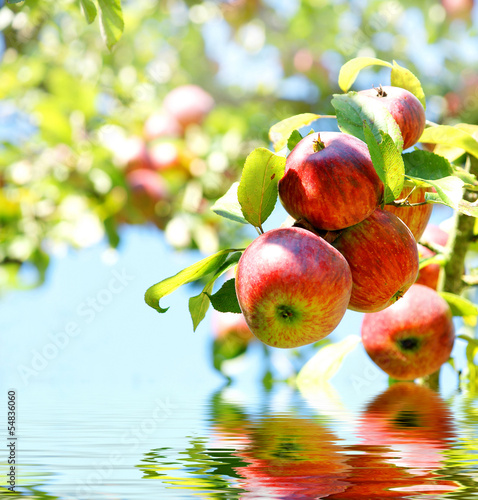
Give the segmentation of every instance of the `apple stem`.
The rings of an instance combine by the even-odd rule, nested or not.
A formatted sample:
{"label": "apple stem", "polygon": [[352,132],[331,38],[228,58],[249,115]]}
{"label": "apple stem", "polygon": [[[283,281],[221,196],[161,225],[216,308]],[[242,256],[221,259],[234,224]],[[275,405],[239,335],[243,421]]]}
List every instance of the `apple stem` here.
{"label": "apple stem", "polygon": [[325,148],[325,144],[323,142],[320,137],[320,133],[317,134],[317,139],[313,141],[313,146],[314,152],[318,152],[324,149]]}
{"label": "apple stem", "polygon": [[380,84],[378,88],[374,87],[373,87],[377,92],[377,96],[380,97],[386,97],[387,95],[387,94],[384,90],[381,84]]}

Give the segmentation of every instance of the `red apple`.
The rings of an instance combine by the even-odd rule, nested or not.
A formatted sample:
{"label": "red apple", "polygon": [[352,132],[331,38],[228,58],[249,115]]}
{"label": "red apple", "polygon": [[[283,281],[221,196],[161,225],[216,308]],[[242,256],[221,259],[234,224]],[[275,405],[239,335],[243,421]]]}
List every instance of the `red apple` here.
{"label": "red apple", "polygon": [[373,214],[360,223],[342,231],[332,244],[346,259],[350,267],[352,274],[353,283],[349,309],[361,312],[375,312],[386,308],[398,300],[410,287],[415,282],[418,272],[419,261],[416,241],[411,232],[399,218],[388,211],[377,209]]}
{"label": "red apple", "polygon": [[342,255],[323,239],[304,228],[275,228],[261,235],[249,245],[239,260],[236,276],[236,292],[240,306],[249,327],[256,337],[266,344],[276,347],[288,348],[296,347],[318,341],[333,331],[343,317],[349,301],[352,284],[350,269]]}
{"label": "red apple", "polygon": [[182,135],[183,129],[175,117],[165,112],[151,114],[144,124],[143,132],[146,140],[150,141],[156,139],[166,137],[170,137],[174,138]]}
{"label": "red apple", "polygon": [[163,108],[168,113],[184,128],[192,124],[201,124],[204,119],[214,106],[214,101],[211,95],[197,85],[190,84],[177,87],[168,93],[163,100]]}
{"label": "red apple", "polygon": [[375,171],[366,144],[362,141],[350,135],[336,132],[322,132],[304,137],[296,146],[288,156],[284,176],[279,182],[279,190],[280,198],[287,212],[296,219],[304,219],[317,229],[333,231],[351,226],[360,222],[370,215],[383,200],[383,185]]}
{"label": "red apple", "polygon": [[[425,205],[397,207],[390,205],[386,205],[384,209],[399,217],[407,226],[415,237],[416,241],[418,241],[422,235],[430,219],[433,208],[433,204],[425,204]],[[411,203],[420,203],[425,201],[425,193],[433,190],[429,187],[418,187],[414,188],[405,186],[397,199],[404,199],[408,197],[408,201]]]}
{"label": "red apple", "polygon": [[448,233],[435,224],[428,224],[425,229],[422,235],[421,239],[423,242],[427,242],[434,243],[443,247],[445,247],[448,241]]}
{"label": "red apple", "polygon": [[435,290],[415,283],[409,290],[402,299],[385,310],[375,313],[365,315],[362,324],[361,334],[364,347],[371,359],[384,371],[397,380],[411,380],[429,375],[439,369],[442,364],[448,360],[453,347],[455,336],[451,311],[447,303]]}
{"label": "red apple", "polygon": [[[441,268],[439,264],[435,263],[427,265],[420,269],[416,283],[424,285],[436,290],[437,288]],[[426,242],[435,243],[444,247],[447,243],[448,238],[448,234],[436,225],[429,224],[425,230],[422,237],[422,241]],[[435,252],[420,244],[418,244],[419,255],[421,259],[429,258],[434,256]]]}
{"label": "red apple", "polygon": [[366,96],[378,101],[389,111],[397,123],[401,131],[404,143],[403,150],[412,146],[418,141],[424,130],[426,122],[425,111],[419,100],[409,91],[398,87],[386,86],[376,89],[376,88],[359,91],[358,94],[362,96]]}

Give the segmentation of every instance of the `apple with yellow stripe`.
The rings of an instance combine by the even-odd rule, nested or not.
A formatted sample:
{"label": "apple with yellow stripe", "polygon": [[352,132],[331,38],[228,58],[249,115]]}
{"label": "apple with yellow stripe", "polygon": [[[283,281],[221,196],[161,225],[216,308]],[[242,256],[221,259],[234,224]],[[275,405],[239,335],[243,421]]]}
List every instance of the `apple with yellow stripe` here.
{"label": "apple with yellow stripe", "polygon": [[257,338],[267,345],[284,348],[292,348],[316,342],[331,333],[340,322],[348,306],[352,285],[352,278],[349,266],[343,256],[321,237],[303,228],[291,227],[270,230],[256,238],[247,248],[239,260],[236,275],[236,292],[239,304],[250,329]]}

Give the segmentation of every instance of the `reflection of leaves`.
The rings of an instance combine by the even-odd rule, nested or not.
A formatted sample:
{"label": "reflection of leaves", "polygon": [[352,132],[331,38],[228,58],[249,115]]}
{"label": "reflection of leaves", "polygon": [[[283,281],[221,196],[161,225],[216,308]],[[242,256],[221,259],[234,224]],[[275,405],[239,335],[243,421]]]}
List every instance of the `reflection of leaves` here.
{"label": "reflection of leaves", "polygon": [[[143,479],[158,479],[176,489],[180,487],[192,492],[200,492],[203,497],[217,498],[216,493],[221,490],[221,498],[233,500],[239,500],[246,491],[241,488],[233,486],[231,479],[241,479],[235,469],[247,466],[245,462],[235,454],[235,449],[219,448],[207,449],[204,443],[207,439],[191,439],[189,448],[179,453],[181,457],[175,461],[164,452],[171,454],[171,448],[159,448],[145,454],[141,464],[136,466],[144,473]],[[179,474],[186,473],[185,477]]]}

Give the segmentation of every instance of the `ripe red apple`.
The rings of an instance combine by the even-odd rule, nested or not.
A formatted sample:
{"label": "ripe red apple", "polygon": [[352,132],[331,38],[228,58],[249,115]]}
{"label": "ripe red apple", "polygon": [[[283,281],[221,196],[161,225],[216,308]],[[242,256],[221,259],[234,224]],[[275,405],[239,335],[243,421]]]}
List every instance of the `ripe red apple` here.
{"label": "ripe red apple", "polygon": [[150,115],[144,124],[143,132],[146,140],[151,141],[159,138],[168,137],[176,138],[181,136],[184,130],[175,117],[165,112],[158,112]]}
{"label": "ripe red apple", "polygon": [[197,85],[190,84],[177,87],[168,93],[163,100],[163,107],[165,111],[175,118],[176,121],[184,128],[192,124],[201,124],[204,119],[214,106],[214,100],[210,94]]}
{"label": "ripe red apple", "polygon": [[284,176],[279,182],[279,190],[280,198],[287,212],[296,219],[304,219],[317,229],[333,231],[351,226],[360,222],[370,215],[381,203],[383,196],[383,185],[375,171],[366,144],[362,141],[350,135],[336,132],[322,132],[304,137],[296,146],[288,156]]}
{"label": "ripe red apple", "polygon": [[239,260],[236,276],[236,292],[240,306],[249,327],[256,337],[266,344],[276,347],[288,348],[301,346],[320,340],[333,331],[343,317],[349,301],[352,284],[352,278],[349,267],[342,255],[323,239],[308,230],[292,227],[273,229],[261,235],[249,245]]}
{"label": "ripe red apple", "polygon": [[[432,203],[410,207],[395,207],[391,205],[386,205],[384,209],[399,217],[407,226],[415,237],[416,241],[418,241],[424,232],[432,213],[433,207]],[[408,195],[408,201],[411,203],[420,203],[425,201],[425,196],[426,192],[431,192],[433,188],[427,187],[418,187],[414,188],[405,186],[397,199],[405,199]]]}
{"label": "ripe red apple", "polygon": [[[424,285],[436,290],[437,288],[441,268],[439,264],[435,263],[427,265],[420,269],[416,283]],[[448,239],[448,233],[447,233],[436,225],[428,224],[422,236],[422,241],[427,242],[434,243],[442,246],[446,246]],[[418,243],[418,247],[420,259],[429,258],[434,256],[435,252]]]}
{"label": "ripe red apple", "polygon": [[409,290],[402,299],[385,310],[375,313],[365,315],[362,324],[361,334],[364,347],[371,359],[384,371],[397,380],[411,380],[429,375],[439,369],[442,364],[448,360],[453,347],[455,336],[451,312],[447,303],[435,290],[415,283]]}
{"label": "ripe red apple", "polygon": [[353,283],[349,309],[361,312],[375,312],[386,308],[398,300],[409,288],[415,282],[418,272],[419,261],[416,241],[411,232],[399,218],[388,211],[377,209],[366,219],[360,223],[342,231],[332,244],[346,259],[350,267],[352,274]]}
{"label": "ripe red apple", "polygon": [[377,89],[375,88],[359,91],[359,95],[369,97],[378,101],[389,111],[397,123],[401,131],[404,143],[403,150],[412,146],[418,141],[424,130],[426,122],[425,111],[419,100],[409,91],[398,87],[388,86],[381,86]]}

